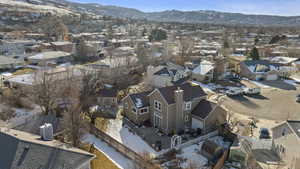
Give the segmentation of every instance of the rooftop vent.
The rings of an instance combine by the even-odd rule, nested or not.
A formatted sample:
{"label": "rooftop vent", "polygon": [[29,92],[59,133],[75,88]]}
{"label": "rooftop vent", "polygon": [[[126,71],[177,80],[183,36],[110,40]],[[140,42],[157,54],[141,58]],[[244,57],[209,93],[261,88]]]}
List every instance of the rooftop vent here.
{"label": "rooftop vent", "polygon": [[45,125],[40,126],[40,135],[42,140],[49,141],[53,140],[53,128],[52,124],[48,123],[43,124]]}

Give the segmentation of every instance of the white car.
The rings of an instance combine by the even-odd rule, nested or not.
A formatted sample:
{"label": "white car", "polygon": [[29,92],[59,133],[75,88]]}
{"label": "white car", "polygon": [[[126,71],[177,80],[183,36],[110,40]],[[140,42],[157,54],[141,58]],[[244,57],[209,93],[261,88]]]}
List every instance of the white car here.
{"label": "white car", "polygon": [[233,96],[242,95],[243,94],[243,90],[240,88],[236,87],[232,87],[230,88],[226,91],[226,95],[229,96]]}
{"label": "white car", "polygon": [[261,93],[261,89],[259,88],[244,88],[243,90],[244,94],[249,95],[256,95]]}

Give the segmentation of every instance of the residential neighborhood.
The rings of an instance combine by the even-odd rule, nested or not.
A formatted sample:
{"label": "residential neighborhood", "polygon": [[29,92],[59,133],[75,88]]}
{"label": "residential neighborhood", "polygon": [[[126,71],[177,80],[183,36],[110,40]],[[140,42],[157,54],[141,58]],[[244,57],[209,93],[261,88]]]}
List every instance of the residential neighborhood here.
{"label": "residential neighborhood", "polygon": [[[99,1],[92,3],[82,0],[2,0],[0,7],[0,169],[247,169],[300,169],[300,18],[295,14],[281,16],[278,14],[222,12],[207,10],[194,10],[172,7],[175,3],[168,1],[168,5],[161,3],[168,10],[162,11],[147,12],[133,5],[122,7],[122,4],[111,2],[106,4]],[[134,2],[144,7],[148,2]],[[198,3],[188,1],[186,5],[191,3],[198,7]],[[228,2],[232,5],[238,3]]]}

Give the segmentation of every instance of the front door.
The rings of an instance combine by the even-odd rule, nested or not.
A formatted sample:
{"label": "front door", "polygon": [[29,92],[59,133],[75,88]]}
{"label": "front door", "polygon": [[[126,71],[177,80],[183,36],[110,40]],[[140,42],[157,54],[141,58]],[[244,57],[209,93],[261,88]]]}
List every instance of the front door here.
{"label": "front door", "polygon": [[154,115],[154,127],[156,128],[160,128],[161,127],[161,123],[162,119],[161,114],[159,112],[155,112]]}

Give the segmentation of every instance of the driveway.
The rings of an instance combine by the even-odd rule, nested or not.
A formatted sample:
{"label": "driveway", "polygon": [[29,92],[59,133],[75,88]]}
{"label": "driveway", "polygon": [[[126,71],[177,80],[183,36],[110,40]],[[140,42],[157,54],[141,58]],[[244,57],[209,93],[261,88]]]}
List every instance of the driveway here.
{"label": "driveway", "polygon": [[224,105],[228,110],[233,112],[250,116],[253,116],[257,118],[262,118],[266,119],[271,120],[281,121],[289,119],[296,120],[300,120],[300,103],[296,103],[296,95],[300,94],[300,86],[296,87],[283,82],[279,82],[270,82],[264,83],[273,87],[269,88],[262,88],[262,92],[261,95],[255,96],[244,96],[232,97],[230,98],[226,96],[220,98]]}

